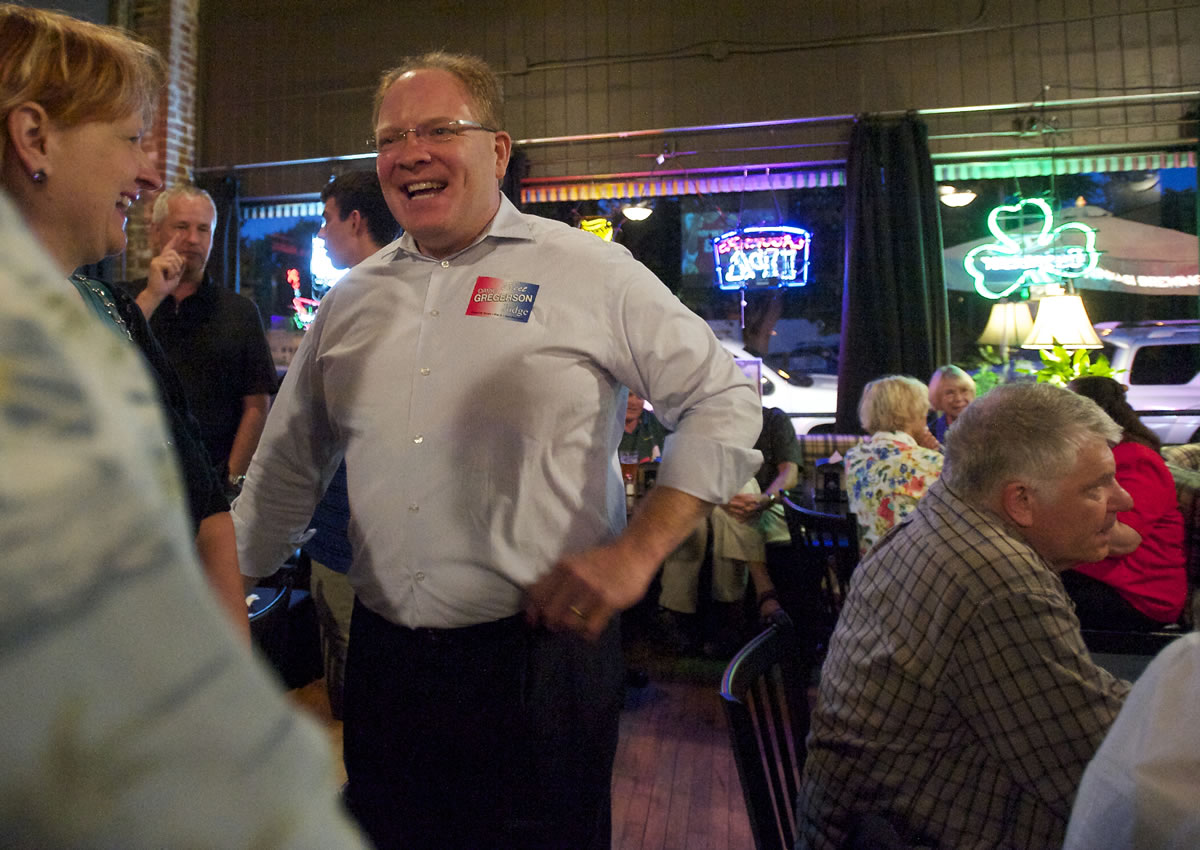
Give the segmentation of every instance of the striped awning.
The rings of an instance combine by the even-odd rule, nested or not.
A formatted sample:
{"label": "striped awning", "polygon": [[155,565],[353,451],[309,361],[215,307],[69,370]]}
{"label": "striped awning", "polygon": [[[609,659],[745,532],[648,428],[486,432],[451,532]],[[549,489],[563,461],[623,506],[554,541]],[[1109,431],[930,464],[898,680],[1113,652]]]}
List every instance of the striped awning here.
{"label": "striped awning", "polygon": [[527,180],[522,186],[521,199],[524,203],[654,197],[725,193],[734,193],[834,186],[842,186],[845,182],[845,169],[839,168],[783,172],[769,170],[763,173],[649,178],[617,181],[584,181],[535,183]]}
{"label": "striped awning", "polygon": [[1018,158],[1002,161],[937,162],[935,157],[935,179],[942,183],[958,180],[1024,177],[1155,170],[1196,166],[1196,151],[1170,152],[1076,156],[1069,155],[1050,157]]}
{"label": "striped awning", "polygon": [[258,204],[252,203],[245,203],[241,205],[241,217],[242,221],[258,219],[322,217],[324,205],[321,201],[299,201],[295,202]]}
{"label": "striped awning", "polygon": [[[845,185],[845,167],[781,170],[759,166],[748,166],[737,173],[699,176],[656,176],[622,180],[570,177],[557,181],[552,178],[537,178],[523,182],[521,196],[522,203],[530,203],[656,197],[795,189]],[[994,160],[983,160],[979,153],[970,154],[975,158],[962,161],[947,161],[951,155],[934,156],[934,175],[938,182],[1001,178],[1153,170],[1196,166],[1196,151],[1178,151],[1077,156],[1067,155],[1048,157],[1016,157]]]}

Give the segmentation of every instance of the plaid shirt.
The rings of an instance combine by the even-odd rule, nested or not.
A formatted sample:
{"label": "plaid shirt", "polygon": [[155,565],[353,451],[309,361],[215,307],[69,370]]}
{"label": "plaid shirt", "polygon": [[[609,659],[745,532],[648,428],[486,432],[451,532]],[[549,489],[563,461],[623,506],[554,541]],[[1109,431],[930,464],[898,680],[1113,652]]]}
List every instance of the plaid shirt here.
{"label": "plaid shirt", "polygon": [[856,571],[823,668],[798,807],[801,832],[799,847],[834,850],[842,845],[852,814],[871,811],[889,818],[913,841],[944,848],[1060,848],[1079,778],[1120,707],[1129,686],[1093,664],[1081,639],[1078,621],[1056,572],[994,514],[971,507],[939,481],[931,487],[909,521],[888,533]]}

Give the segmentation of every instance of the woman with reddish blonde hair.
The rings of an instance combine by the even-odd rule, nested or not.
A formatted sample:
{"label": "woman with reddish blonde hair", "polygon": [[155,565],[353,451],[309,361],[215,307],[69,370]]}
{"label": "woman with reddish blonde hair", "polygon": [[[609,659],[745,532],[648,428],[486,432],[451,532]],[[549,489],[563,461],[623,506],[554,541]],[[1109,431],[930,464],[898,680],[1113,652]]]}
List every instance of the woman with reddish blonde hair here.
{"label": "woman with reddish blonde hair", "polygon": [[207,455],[178,379],[133,300],[108,283],[74,274],[75,269],[126,249],[125,225],[130,207],[145,192],[161,189],[161,180],[141,142],[153,117],[155,100],[164,83],[164,65],[156,52],[119,31],[51,12],[3,3],[0,7],[0,184],[60,272],[99,319],[140,348],[155,374],[184,474],[197,547],[213,591],[244,640],[249,640],[249,627],[229,507]]}
{"label": "woman with reddish blonde hair", "polygon": [[[139,193],[160,183],[139,142],[162,74],[156,54],[118,32],[48,12],[0,3],[0,363],[0,573],[5,587],[0,612],[0,685],[6,734],[0,766],[0,845],[10,848],[264,846],[364,848],[338,801],[328,744],[319,728],[305,720],[246,646],[246,607],[238,589],[224,612],[210,599],[209,586],[222,587],[212,565],[231,568],[235,591],[239,584],[231,532],[227,507],[209,512],[202,476],[192,497],[194,527],[188,525],[178,457],[215,477],[204,455],[190,454],[186,407],[171,406],[172,378],[136,306],[97,281],[71,275],[75,267],[123,249],[125,211]],[[197,544],[210,558],[207,586],[197,563]],[[240,618],[241,636],[230,631],[230,617]]]}

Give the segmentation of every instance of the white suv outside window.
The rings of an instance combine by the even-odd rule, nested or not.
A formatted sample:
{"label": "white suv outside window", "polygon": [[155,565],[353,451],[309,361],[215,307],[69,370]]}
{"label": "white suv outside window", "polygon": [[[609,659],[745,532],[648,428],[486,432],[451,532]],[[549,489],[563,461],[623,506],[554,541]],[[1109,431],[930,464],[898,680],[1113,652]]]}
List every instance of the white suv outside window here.
{"label": "white suv outside window", "polygon": [[721,343],[743,367],[748,372],[757,367],[759,374],[761,400],[764,407],[778,407],[788,414],[798,436],[812,432],[832,431],[837,405],[837,376],[821,374],[809,374],[791,379],[750,354],[736,342],[725,338],[719,338]]}
{"label": "white suv outside window", "polygon": [[1165,320],[1126,323],[1104,322],[1094,325],[1111,365],[1117,372],[1115,379],[1128,386],[1127,399],[1144,423],[1156,433],[1165,445],[1200,442],[1200,320]]}

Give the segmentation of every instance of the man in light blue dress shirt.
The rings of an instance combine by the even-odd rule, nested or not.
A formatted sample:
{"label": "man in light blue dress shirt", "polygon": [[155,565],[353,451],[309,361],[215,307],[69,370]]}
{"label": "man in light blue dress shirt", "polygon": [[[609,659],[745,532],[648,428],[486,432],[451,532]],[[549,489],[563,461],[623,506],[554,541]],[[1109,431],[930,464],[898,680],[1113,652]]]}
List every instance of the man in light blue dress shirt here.
{"label": "man in light blue dress shirt", "polygon": [[[377,172],[404,237],[348,273],[326,297],[288,372],[235,510],[242,570],[257,577],[275,570],[343,456],[346,462],[354,559],[349,576],[357,596],[346,675],[345,748],[351,807],[379,847],[609,847],[609,790],[623,680],[616,616],[641,598],[662,559],[715,504],[727,502],[762,463],[753,446],[761,424],[757,394],[703,323],[625,249],[555,222],[521,214],[499,191],[512,145],[501,119],[499,85],[487,65],[472,57],[430,53],[385,74],[376,97]],[[625,385],[650,401],[668,429],[659,479],[627,527],[617,452],[625,410]]]}

